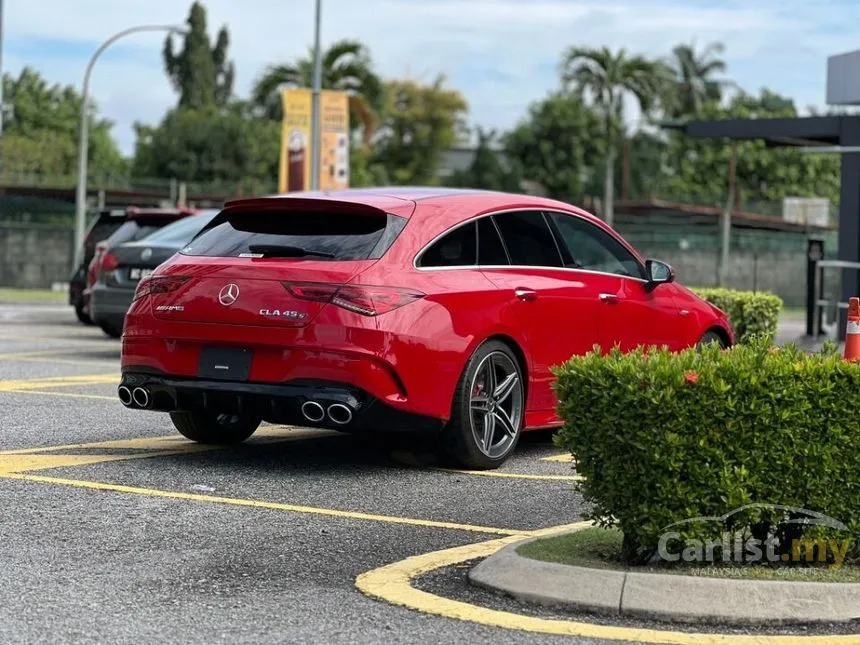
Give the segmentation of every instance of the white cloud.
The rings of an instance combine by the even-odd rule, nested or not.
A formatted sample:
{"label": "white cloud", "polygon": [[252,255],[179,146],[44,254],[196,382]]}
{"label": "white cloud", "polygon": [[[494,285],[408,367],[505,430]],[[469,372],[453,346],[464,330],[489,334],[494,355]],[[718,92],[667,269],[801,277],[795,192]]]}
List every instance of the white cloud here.
{"label": "white cloud", "polygon": [[[809,3],[796,0],[720,1],[684,0],[404,0],[323,0],[323,43],[349,37],[367,42],[383,75],[433,78],[440,71],[469,99],[473,122],[498,127],[510,126],[524,112],[529,102],[541,97],[557,83],[555,66],[563,49],[571,45],[609,45],[656,56],[663,55],[677,42],[725,42],[730,76],[751,91],[765,85],[796,98],[799,106],[824,103],[825,56],[857,47],[849,27],[860,19],[860,7],[833,0]],[[27,63],[43,71],[50,80],[80,85],[88,54],[106,37],[125,27],[147,23],[183,23],[190,4],[169,0],[46,0],[6,3],[4,68],[14,73]],[[237,64],[237,92],[244,95],[265,64],[306,54],[313,34],[313,0],[207,0],[211,35],[224,23],[231,31],[231,55]],[[94,71],[92,91],[104,114],[117,123],[116,133],[125,152],[133,148],[132,124],[136,119],[154,123],[175,100],[161,66],[162,35],[138,33],[106,52]],[[35,48],[26,44],[58,40],[69,44],[58,53],[53,47]]]}

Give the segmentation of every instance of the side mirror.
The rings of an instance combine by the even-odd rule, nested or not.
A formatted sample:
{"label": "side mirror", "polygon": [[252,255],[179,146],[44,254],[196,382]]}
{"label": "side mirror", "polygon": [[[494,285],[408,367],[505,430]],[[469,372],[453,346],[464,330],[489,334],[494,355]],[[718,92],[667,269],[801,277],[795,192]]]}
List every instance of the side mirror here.
{"label": "side mirror", "polygon": [[645,262],[646,273],[648,277],[648,286],[650,290],[660,284],[673,282],[675,279],[675,273],[671,266],[661,261],[649,259]]}

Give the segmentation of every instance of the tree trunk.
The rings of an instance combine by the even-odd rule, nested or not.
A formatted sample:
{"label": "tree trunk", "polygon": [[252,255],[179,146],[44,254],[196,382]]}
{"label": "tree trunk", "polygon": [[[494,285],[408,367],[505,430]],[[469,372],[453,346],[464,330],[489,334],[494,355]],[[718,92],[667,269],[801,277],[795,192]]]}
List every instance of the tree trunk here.
{"label": "tree trunk", "polygon": [[610,142],[607,153],[604,183],[603,208],[604,220],[609,226],[613,226],[614,216],[614,174],[615,152],[613,145]]}

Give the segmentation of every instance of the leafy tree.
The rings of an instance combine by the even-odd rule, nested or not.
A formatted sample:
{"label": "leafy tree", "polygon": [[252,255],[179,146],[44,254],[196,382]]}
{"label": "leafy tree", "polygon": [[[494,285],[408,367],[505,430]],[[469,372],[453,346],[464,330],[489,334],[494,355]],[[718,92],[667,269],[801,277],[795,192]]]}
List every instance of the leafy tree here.
{"label": "leafy tree", "polygon": [[605,142],[603,214],[607,224],[612,225],[614,217],[614,173],[617,154],[617,144],[623,135],[623,114],[625,97],[633,97],[643,113],[649,113],[665,87],[667,72],[663,65],[639,56],[629,56],[625,48],[613,53],[608,47],[597,49],[573,47],[565,51],[561,65],[563,82],[581,95],[588,94],[602,115]]}
{"label": "leafy tree", "polygon": [[137,140],[134,171],[139,176],[168,177],[198,182],[259,180],[274,181],[278,172],[280,132],[279,125],[271,121],[251,117],[249,105],[242,103],[235,103],[227,108],[206,107],[198,109],[179,107],[171,110],[156,128],[136,124]]}
{"label": "leafy tree", "polygon": [[[59,175],[73,175],[77,167],[77,153],[82,97],[73,86],[51,85],[40,73],[26,66],[16,78],[8,74],[3,76],[4,103],[12,107],[11,118],[4,119],[4,131],[2,140],[3,168],[7,171]],[[111,134],[112,121],[91,116],[89,136],[89,176],[95,179],[106,174],[122,174],[127,166]],[[90,115],[96,114],[96,105],[90,101]]]}
{"label": "leafy tree", "polygon": [[233,63],[226,58],[229,45],[229,37],[226,27],[222,27],[218,33],[215,46],[211,48],[207,28],[206,8],[199,2],[193,2],[187,21],[189,31],[184,37],[183,48],[178,53],[174,52],[173,36],[169,34],[165,41],[163,55],[165,68],[173,86],[179,94],[179,106],[185,108],[201,108],[212,105],[226,105],[231,97],[235,71]]}
{"label": "leafy tree", "polygon": [[510,192],[519,192],[521,188],[521,174],[518,162],[504,158],[500,151],[495,147],[496,134],[494,130],[485,130],[479,127],[477,131],[478,141],[473,161],[468,170],[455,172],[446,183],[453,187],[471,188]]}
{"label": "leafy tree", "polygon": [[694,44],[689,45],[683,44],[675,47],[667,64],[672,73],[674,81],[671,85],[672,96],[668,97],[669,116],[676,119],[685,116],[697,114],[705,103],[717,103],[721,101],[723,87],[730,83],[713,79],[715,74],[723,74],[726,70],[726,65],[721,56],[724,51],[723,43],[713,42],[697,52]]}
{"label": "leafy tree", "polygon": [[388,82],[386,89],[387,104],[384,119],[374,150],[373,160],[382,165],[391,181],[399,185],[432,184],[438,182],[437,173],[442,153],[453,146],[465,134],[465,117],[468,107],[460,92],[444,88],[444,77],[439,76],[431,85],[424,85],[408,80]]}
{"label": "leafy tree", "polygon": [[[821,196],[835,202],[839,199],[840,159],[827,155],[810,155],[791,148],[768,148],[763,141],[737,142],[737,162],[736,173],[739,196],[751,209],[762,210],[758,202],[774,202],[788,196],[810,197]],[[726,142],[690,138],[676,132],[669,136],[665,173],[661,180],[661,191],[688,201],[721,204],[726,200],[728,169],[732,146]],[[769,118],[798,116],[793,101],[763,88],[758,95],[741,92],[732,98],[726,107],[712,104],[704,106],[700,118],[710,120],[733,118]]]}
{"label": "leafy tree", "polygon": [[[349,93],[350,121],[352,128],[363,125],[363,136],[365,144],[369,143],[378,125],[380,113],[384,107],[383,83],[373,70],[373,63],[368,49],[361,42],[350,40],[340,40],[321,53],[321,85],[323,89],[345,91]],[[282,117],[281,90],[285,88],[305,87],[310,88],[313,84],[313,53],[311,49],[307,56],[292,63],[268,65],[255,83],[252,92],[252,100],[268,118],[280,121]]]}
{"label": "leafy tree", "polygon": [[533,103],[529,108],[528,115],[503,137],[503,144],[506,157],[517,161],[525,178],[538,183],[554,198],[577,201],[581,200],[594,174],[591,164],[604,155],[603,124],[601,115],[586,104],[579,95],[566,93],[553,93],[543,100]]}
{"label": "leafy tree", "polygon": [[354,146],[350,148],[350,187],[360,187],[383,186],[391,183],[386,170],[384,166],[374,160],[372,153],[367,148],[360,146]]}

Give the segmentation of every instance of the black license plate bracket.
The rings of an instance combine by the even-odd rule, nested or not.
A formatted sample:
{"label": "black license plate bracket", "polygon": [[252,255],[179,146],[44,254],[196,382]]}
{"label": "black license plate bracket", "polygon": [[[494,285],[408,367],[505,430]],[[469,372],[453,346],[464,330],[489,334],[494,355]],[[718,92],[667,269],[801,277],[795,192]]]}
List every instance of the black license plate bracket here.
{"label": "black license plate bracket", "polygon": [[198,377],[222,380],[239,381],[248,381],[253,354],[252,349],[227,347],[205,347],[201,349],[198,366]]}

